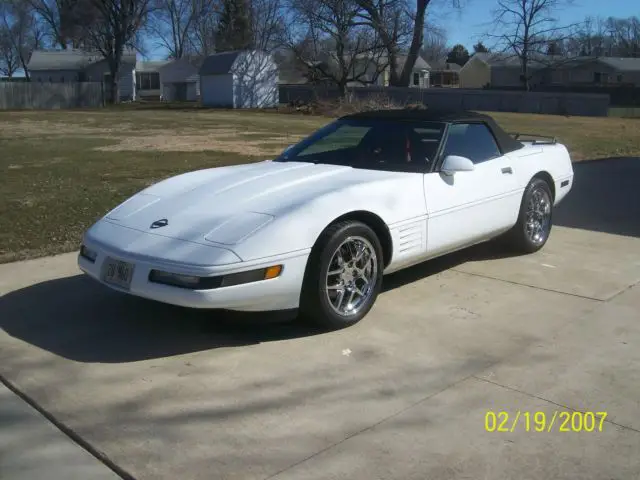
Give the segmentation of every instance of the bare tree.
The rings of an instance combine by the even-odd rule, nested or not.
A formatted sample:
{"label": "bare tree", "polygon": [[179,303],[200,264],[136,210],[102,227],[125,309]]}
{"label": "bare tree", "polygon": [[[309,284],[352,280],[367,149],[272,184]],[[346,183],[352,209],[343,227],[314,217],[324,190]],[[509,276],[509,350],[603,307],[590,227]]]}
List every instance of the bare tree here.
{"label": "bare tree", "polygon": [[252,24],[252,30],[254,38],[253,42],[254,48],[270,52],[281,46],[281,40],[283,36],[285,23],[284,6],[282,0],[254,0],[251,2],[252,12],[251,18]]}
{"label": "bare tree", "polygon": [[44,32],[53,46],[65,49],[69,47],[80,48],[87,46],[89,39],[86,26],[91,25],[98,19],[98,13],[90,0],[27,0],[40,23],[44,26]]}
{"label": "bare tree", "polygon": [[168,50],[170,58],[181,58],[198,50],[198,41],[195,37],[197,32],[197,22],[204,17],[214,17],[217,13],[215,0],[153,0],[148,30],[158,39],[158,45]]}
{"label": "bare tree", "polygon": [[[417,10],[412,16],[407,0],[355,0],[361,11],[358,15],[365,26],[372,29],[380,39],[384,47],[389,63],[389,83],[393,86],[408,86],[410,79],[411,73],[423,42],[426,8],[431,0],[417,0]],[[399,60],[401,52],[408,47],[409,48],[408,57],[401,68]]]}
{"label": "bare tree", "polygon": [[610,39],[610,46],[609,55],[615,55],[625,57],[636,57],[640,56],[640,21],[637,17],[621,18],[615,18],[609,17],[605,23],[605,27]]}
{"label": "bare tree", "polygon": [[283,42],[293,53],[298,61],[307,67],[315,80],[330,82],[338,86],[341,96],[345,98],[348,85],[352,83],[368,84],[375,83],[382,72],[387,68],[388,64],[383,43],[372,29],[363,24],[359,16],[360,8],[355,0],[292,0],[290,4],[292,18]]}
{"label": "bare tree", "polygon": [[93,47],[103,55],[107,62],[110,72],[109,98],[110,102],[115,103],[119,100],[118,91],[118,81],[123,55],[125,48],[134,48],[139,38],[139,33],[151,9],[150,0],[89,0],[98,13],[98,20],[92,25],[88,25],[86,29]]}
{"label": "bare tree", "polygon": [[13,37],[13,32],[9,27],[8,29],[4,21],[0,25],[0,73],[5,76],[9,77],[13,77],[14,73],[20,69],[20,59],[14,46]]}
{"label": "bare tree", "polygon": [[420,50],[420,54],[428,63],[444,61],[446,58],[449,51],[447,44],[447,36],[445,30],[435,25],[428,25],[425,29],[423,45],[422,49]]}
{"label": "bare tree", "polygon": [[27,82],[30,78],[27,64],[33,50],[40,47],[42,40],[42,33],[32,14],[31,5],[25,0],[0,0],[0,27],[4,33],[3,37],[3,41],[7,43],[7,49],[13,49],[12,57],[18,59],[19,66],[24,72]]}
{"label": "bare tree", "polygon": [[[424,41],[425,27],[425,19],[427,8],[433,0],[416,0],[414,6],[410,0],[356,0],[363,12],[360,15],[364,22],[375,30],[383,43],[389,59],[390,77],[390,84],[394,86],[408,86],[410,81],[412,72]],[[460,8],[460,0],[451,0],[453,8]],[[397,61],[402,53],[406,53],[406,60],[402,62]]]}
{"label": "bare tree", "polygon": [[[218,24],[219,5],[216,1],[211,7],[210,15],[202,15],[194,18],[192,24],[190,35],[192,48],[195,54],[203,57],[214,53],[215,49],[215,40]],[[200,3],[208,2],[211,0],[191,0]]]}
{"label": "bare tree", "polygon": [[637,17],[621,18],[610,17],[606,18],[588,16],[564,42],[564,47],[569,55],[594,56],[640,57],[640,21]]}
{"label": "bare tree", "polygon": [[498,0],[498,6],[494,11],[494,31],[499,29],[499,33],[490,33],[486,36],[497,40],[497,46],[513,54],[519,59],[521,67],[521,79],[526,90],[530,90],[531,71],[530,66],[531,61],[545,54],[550,39],[558,40],[566,38],[570,26],[558,26],[553,14],[557,10],[572,3],[572,0]]}

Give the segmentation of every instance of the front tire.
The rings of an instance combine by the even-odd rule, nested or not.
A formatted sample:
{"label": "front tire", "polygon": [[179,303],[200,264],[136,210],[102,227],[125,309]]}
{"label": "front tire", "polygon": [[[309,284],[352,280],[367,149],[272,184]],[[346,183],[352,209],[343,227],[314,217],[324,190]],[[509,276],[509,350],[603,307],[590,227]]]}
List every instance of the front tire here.
{"label": "front tire", "polygon": [[553,197],[550,187],[546,181],[540,178],[535,178],[527,185],[522,199],[517,223],[509,233],[509,239],[512,246],[517,250],[523,253],[533,253],[541,249],[546,243],[548,239],[552,228],[553,206]]}
{"label": "front tire", "polygon": [[329,226],[321,235],[311,253],[306,269],[301,298],[301,312],[321,328],[338,329],[353,325],[361,320],[371,309],[380,291],[384,266],[382,248],[379,240],[374,231],[364,223],[356,221],[343,221]]}

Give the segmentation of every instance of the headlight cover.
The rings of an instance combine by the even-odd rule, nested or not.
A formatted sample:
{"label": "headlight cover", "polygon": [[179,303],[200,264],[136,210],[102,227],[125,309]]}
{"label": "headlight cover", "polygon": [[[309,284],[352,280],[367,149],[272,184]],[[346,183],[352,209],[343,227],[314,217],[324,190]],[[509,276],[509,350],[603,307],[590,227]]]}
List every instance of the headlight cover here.
{"label": "headlight cover", "polygon": [[216,243],[230,245],[239,243],[261,228],[265,226],[275,218],[273,215],[255,212],[243,212],[233,215],[230,219],[225,221],[205,235],[205,240]]}

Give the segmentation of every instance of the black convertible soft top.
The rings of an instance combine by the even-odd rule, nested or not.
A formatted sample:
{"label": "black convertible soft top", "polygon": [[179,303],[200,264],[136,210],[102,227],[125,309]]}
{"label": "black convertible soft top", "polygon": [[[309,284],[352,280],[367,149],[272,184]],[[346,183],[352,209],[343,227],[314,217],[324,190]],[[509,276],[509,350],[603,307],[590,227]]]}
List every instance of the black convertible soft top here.
{"label": "black convertible soft top", "polygon": [[449,123],[484,123],[492,132],[500,149],[503,153],[507,153],[521,149],[524,145],[520,142],[516,140],[499,126],[491,116],[471,111],[455,110],[419,109],[401,109],[375,110],[362,112],[351,114],[341,117],[343,119],[376,119],[396,121],[425,121]]}

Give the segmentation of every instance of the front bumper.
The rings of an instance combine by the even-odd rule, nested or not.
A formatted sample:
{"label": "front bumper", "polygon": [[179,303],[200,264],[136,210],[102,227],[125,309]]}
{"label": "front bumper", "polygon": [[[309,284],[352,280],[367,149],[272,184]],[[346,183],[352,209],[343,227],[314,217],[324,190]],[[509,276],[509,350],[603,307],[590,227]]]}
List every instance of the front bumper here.
{"label": "front bumper", "polygon": [[[95,253],[96,257],[93,262],[79,254],[78,265],[81,270],[92,278],[113,289],[136,296],[170,304],[193,308],[217,308],[244,311],[263,311],[293,309],[298,308],[301,288],[309,251],[300,251],[261,259],[249,262],[239,261],[222,265],[207,265],[202,262],[180,262],[175,258],[175,253],[159,254],[163,249],[157,242],[166,242],[166,251],[187,250],[189,260],[210,258],[212,247],[170,239],[163,240],[150,234],[154,243],[153,255],[149,255],[149,251],[143,249],[144,253],[128,250],[107,244],[89,233],[84,240],[84,245]],[[276,264],[284,266],[279,276],[271,279],[214,288],[206,290],[195,290],[152,282],[149,277],[151,270],[159,270],[176,274],[203,277],[212,277],[242,272],[271,266]],[[128,262],[134,266],[131,282],[127,290],[103,281],[107,258]],[[135,235],[126,228],[121,231],[121,235]],[[117,245],[128,245],[121,237]],[[136,243],[143,241],[136,237]],[[136,232],[141,235],[147,234]]]}

